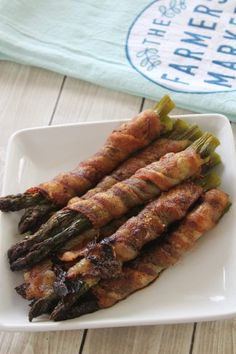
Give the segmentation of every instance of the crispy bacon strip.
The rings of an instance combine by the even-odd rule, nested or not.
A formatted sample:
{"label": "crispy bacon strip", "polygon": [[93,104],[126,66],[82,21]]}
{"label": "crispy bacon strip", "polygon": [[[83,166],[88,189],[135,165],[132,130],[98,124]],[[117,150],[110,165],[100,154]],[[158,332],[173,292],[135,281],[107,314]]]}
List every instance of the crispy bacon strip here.
{"label": "crispy bacon strip", "polygon": [[30,270],[24,273],[24,283],[16,288],[16,291],[23,297],[29,300],[33,300],[38,299],[45,296],[50,296],[53,292],[53,284],[56,280],[56,276],[53,269],[53,264],[51,260],[47,260],[40,263],[34,267]]}
{"label": "crispy bacon strip", "polygon": [[[115,184],[128,178],[134,174],[138,170],[153,162],[158,160],[166,154],[171,152],[176,153],[181,151],[191,144],[191,140],[185,139],[180,140],[176,140],[169,138],[161,138],[156,141],[149,146],[126,161],[120,166],[110,175],[105,177],[98,183],[96,187],[90,190],[85,194],[81,198],[82,199],[86,199],[90,198],[96,194],[102,192],[106,191],[112,187]],[[75,197],[70,200],[69,205],[76,202],[80,200],[80,198]]]}
{"label": "crispy bacon strip", "polygon": [[110,307],[119,301],[125,298],[134,292],[147,286],[160,276],[161,272],[174,264],[187,252],[192,249],[198,239],[208,231],[214,227],[230,205],[229,196],[225,193],[219,190],[213,189],[206,193],[201,204],[191,211],[176,229],[164,238],[163,242],[153,244],[141,255],[131,262],[124,265],[122,273],[118,278],[101,280],[99,284],[90,289],[90,292],[68,311],[58,313],[55,309],[51,316],[56,321],[74,318],[101,309]]}

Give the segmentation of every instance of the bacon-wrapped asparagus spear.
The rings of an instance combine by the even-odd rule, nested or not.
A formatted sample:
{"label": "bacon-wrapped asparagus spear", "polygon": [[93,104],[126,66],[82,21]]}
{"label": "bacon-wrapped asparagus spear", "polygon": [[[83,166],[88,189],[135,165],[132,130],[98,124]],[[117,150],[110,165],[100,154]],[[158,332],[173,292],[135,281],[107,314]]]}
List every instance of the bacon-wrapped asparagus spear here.
{"label": "bacon-wrapped asparagus spear", "polygon": [[[99,243],[88,247],[88,253],[83,259],[69,269],[67,273],[67,279],[79,278],[79,285],[76,291],[71,286],[68,279],[62,284],[63,293],[66,294],[65,285],[69,291],[58,304],[55,309],[55,313],[65,313],[77,300],[82,295],[102,279],[107,279],[119,276],[121,273],[123,264],[137,257],[143,246],[161,236],[166,230],[168,226],[184,217],[193,203],[199,198],[203,191],[200,186],[192,182],[186,182],[177,186],[169,191],[162,194],[161,197],[148,204],[137,216],[130,219],[110,237],[106,238]],[[73,289],[73,294],[69,289]],[[57,291],[61,292],[59,287]]]}
{"label": "bacon-wrapped asparagus spear", "polygon": [[175,154],[171,153],[167,154],[158,161],[151,164],[146,167],[139,170],[130,178],[122,182],[116,184],[106,192],[97,194],[89,199],[80,201],[69,206],[69,215],[73,215],[74,221],[68,228],[56,235],[32,246],[26,255],[11,262],[11,258],[17,247],[13,247],[8,254],[11,264],[11,270],[19,270],[37,263],[62,246],[67,241],[82,232],[92,227],[98,228],[103,226],[112,220],[118,218],[128,212],[132,207],[141,205],[158,196],[161,192],[169,189],[187,179],[200,173],[202,167],[209,159],[209,155],[220,142],[209,133],[205,133],[201,138],[196,141],[189,147],[183,151]]}
{"label": "bacon-wrapped asparagus spear", "polygon": [[[162,156],[169,152],[176,152],[184,150],[193,141],[200,137],[202,133],[196,125],[190,127],[187,123],[181,120],[177,120],[174,124],[174,129],[168,136],[168,138],[160,138],[143,150],[127,160],[116,169],[111,175],[106,177],[93,189],[81,197],[82,199],[86,199],[99,192],[105,191],[116,183],[129,177],[139,169],[158,159]],[[76,258],[76,255],[81,247],[96,237],[100,234],[108,236],[109,233],[113,233],[129,216],[125,217],[124,216],[119,220],[115,220],[101,230],[93,229],[86,231],[75,240],[74,239],[68,242],[63,248],[69,249],[76,244],[76,248],[74,252],[69,252],[61,258],[63,260],[69,257]],[[214,156],[214,162],[211,157],[210,166],[220,162],[219,156],[215,153]],[[79,200],[79,197],[74,197],[70,202],[70,204]],[[27,240],[28,246],[31,241]],[[41,229],[39,233],[41,233]]]}
{"label": "bacon-wrapped asparagus spear", "polygon": [[49,182],[43,183],[36,187],[30,188],[23,194],[13,195],[0,198],[0,209],[3,211],[14,211],[37,205],[39,202],[41,206],[48,206],[52,205],[52,209],[63,207],[73,197],[77,195],[81,195],[96,184],[101,178],[110,172],[131,154],[147,145],[162,133],[172,129],[172,122],[166,115],[173,109],[174,104],[168,96],[164,96],[159,103],[155,106],[153,110],[147,110],[141,113],[130,122],[122,124],[119,128],[113,131],[106,141],[102,149],[88,160],[82,162],[72,171],[65,173],[59,175]]}
{"label": "bacon-wrapped asparagus spear", "polygon": [[[162,138],[155,141],[139,152],[129,158],[116,169],[114,171],[111,175],[106,176],[95,188],[91,189],[80,198],[85,199],[99,192],[105,191],[116,183],[129,177],[137,171],[140,168],[145,166],[159,159],[160,157],[169,152],[177,152],[183,150],[193,141],[200,137],[202,133],[199,128],[195,125],[191,127],[185,122],[181,120],[177,120],[174,124],[174,128],[170,135],[168,134],[168,138]],[[19,223],[19,229],[20,233],[36,229],[37,225],[46,221],[50,217],[50,213],[47,213],[44,218],[39,217],[38,211],[43,211],[41,205],[27,208]],[[68,202],[71,204],[79,200],[79,197],[74,197]]]}
{"label": "bacon-wrapped asparagus spear", "polygon": [[88,230],[69,241],[65,243],[57,256],[61,261],[66,262],[72,262],[79,257],[83,257],[86,250],[87,245],[91,242],[97,242],[104,238],[109,236],[118,230],[118,228],[122,226],[129,218],[136,215],[141,211],[141,207],[137,207],[130,210],[132,211],[123,216],[118,219],[112,220],[111,222],[99,229],[92,228]]}
{"label": "bacon-wrapped asparagus spear", "polygon": [[[28,300],[33,300],[38,299],[44,296],[50,295],[53,289],[53,285],[55,280],[55,270],[58,274],[59,267],[57,258],[53,257],[53,263],[51,260],[47,259],[32,268],[24,273],[24,277],[25,283],[16,288],[18,293]],[[110,236],[118,230],[127,220],[133,216],[137,215],[144,208],[138,207],[131,211],[133,212],[127,214],[121,218],[110,223],[99,230],[97,230],[100,233],[99,238],[100,239],[96,239],[96,242]],[[215,188],[220,185],[220,179],[217,174],[213,173],[198,178],[194,183],[201,187],[204,192],[210,189]],[[61,256],[59,259],[65,263],[59,262],[60,266],[63,268],[60,273],[64,271],[69,268],[76,257],[71,257],[69,254],[64,260]],[[88,253],[90,245],[88,242],[82,250],[80,248],[81,256],[84,257]],[[87,232],[94,231],[93,232],[94,239],[97,235],[94,234],[97,231],[94,229],[92,229]]]}
{"label": "bacon-wrapped asparagus spear", "polygon": [[[41,289],[45,289],[45,284],[44,277],[45,268],[48,270],[52,270],[52,264],[48,264],[50,263],[46,261],[44,267],[42,264],[37,266],[33,267],[31,271],[25,273],[25,279],[26,283],[20,286],[15,290],[25,298],[30,300],[32,299],[36,300],[39,299],[33,308],[34,317],[46,312],[48,312],[52,308],[51,304],[53,303],[55,306],[55,300],[59,301],[59,297],[54,292],[53,294],[54,288],[61,296],[66,289],[64,284],[65,278],[65,274],[62,272],[58,275],[57,280],[57,285],[55,288],[54,279],[52,279],[51,284],[51,290],[52,291],[48,292],[48,281],[46,278],[46,290],[43,294]],[[202,184],[202,188],[198,185],[196,188],[194,198],[193,196],[192,202],[194,202],[201,192],[208,189],[219,185],[220,181],[217,175],[211,174],[194,183]],[[183,205],[183,202],[186,198],[186,194],[188,195],[187,197],[190,201],[188,192],[187,192],[190,182],[185,182],[185,187],[181,186],[175,187],[176,191],[172,193],[172,199],[176,196],[180,201],[181,196],[181,192],[184,190],[183,198],[181,202]],[[64,301],[63,306],[59,303],[57,310],[57,314],[59,307],[61,311],[65,311],[63,309],[64,303],[65,303],[67,309],[73,299],[78,295],[72,295],[72,299],[69,297],[69,302],[68,300],[68,296],[66,297],[66,301]],[[151,214],[149,214],[149,221],[148,225],[144,225],[144,227],[153,229],[151,223]],[[168,200],[164,200],[165,207],[170,206],[170,197]],[[80,283],[72,286],[71,288],[76,294],[76,286],[81,284]],[[132,234],[132,229],[127,232]],[[127,223],[127,231],[129,227],[129,223]],[[136,234],[137,238],[140,235]],[[192,188],[190,192],[191,195]],[[177,208],[178,210],[178,203]]]}
{"label": "bacon-wrapped asparagus spear", "polygon": [[[67,312],[58,312],[55,308],[50,317],[56,321],[70,319],[101,309],[107,308],[112,306],[119,301],[125,298],[134,292],[147,286],[160,276],[161,272],[176,263],[188,251],[192,249],[198,239],[208,231],[214,227],[225,212],[229,208],[230,204],[228,195],[221,191],[216,189],[212,189],[205,194],[201,203],[192,211],[187,216],[176,229],[166,236],[162,242],[153,244],[141,255],[134,260],[124,265],[121,275],[117,278],[103,280],[97,285],[90,289],[89,294],[84,297]],[[28,319],[32,320],[38,314],[33,312],[36,307],[32,306]]]}
{"label": "bacon-wrapped asparagus spear", "polygon": [[[190,181],[181,184],[164,193],[157,199],[148,204],[137,216],[130,219],[111,236],[102,240],[101,242],[89,247],[86,257],[69,269],[67,274],[69,278],[74,278],[78,276],[87,277],[95,276],[101,278],[109,278],[117,275],[120,271],[123,263],[135,258],[141,249],[145,244],[162,235],[170,224],[183,218],[192,204],[199,198],[203,191],[202,186]],[[116,268],[109,267],[110,261]],[[107,258],[106,254],[110,255]]]}
{"label": "bacon-wrapped asparagus spear", "polygon": [[[134,174],[138,169],[142,168],[151,163],[158,160],[162,156],[170,152],[174,152],[175,153],[183,150],[188,147],[191,143],[201,137],[202,133],[198,126],[194,125],[190,127],[187,123],[182,120],[177,120],[174,124],[173,131],[166,137],[160,138],[141,151],[132,156],[124,162],[116,169],[109,175],[105,177],[99,182],[95,188],[91,189],[80,198],[83,199],[87,199],[93,196],[98,193],[103,192],[111,188],[115,184],[128,178]],[[70,200],[69,205],[79,200],[79,198],[75,197]]]}
{"label": "bacon-wrapped asparagus spear", "polygon": [[[84,256],[86,252],[86,247],[89,242],[94,240],[99,241],[106,237],[110,236],[113,233],[126,221],[132,216],[138,213],[134,210],[135,214],[131,215],[129,213],[122,217],[114,220],[100,229],[92,229],[88,230],[69,241],[64,245],[58,256],[61,261],[67,262],[71,262],[75,260],[80,257]],[[209,162],[206,167],[204,173],[221,162],[220,157],[217,153],[213,153]],[[203,182],[204,178],[202,181]]]}
{"label": "bacon-wrapped asparagus spear", "polygon": [[[185,122],[181,120],[177,120],[174,124],[174,128],[168,138],[160,138],[150,145],[127,160],[117,168],[111,176],[107,176],[98,186],[91,190],[89,195],[86,193],[82,198],[86,200],[93,191],[93,194],[98,191],[105,191],[117,182],[128,178],[140,168],[148,164],[157,160],[162,156],[169,152],[176,152],[184,150],[193,141],[200,137],[202,133],[199,128],[195,125],[191,127]],[[18,257],[23,254],[23,248],[27,249],[36,242],[43,241],[47,237],[52,236],[55,230],[55,234],[60,231],[59,226],[60,224],[61,230],[66,227],[64,216],[68,214],[64,209],[61,213],[55,214],[49,222],[42,226],[42,228],[31,237],[27,237],[18,243],[17,248],[21,248],[21,254],[18,253]],[[23,229],[28,228],[30,224],[34,226],[34,211],[33,213],[33,219],[25,219],[21,220],[20,224]],[[69,205],[78,201],[78,196],[70,200]],[[48,231],[52,224],[51,232]],[[69,217],[67,222],[70,222]],[[13,261],[13,256],[11,258]]]}

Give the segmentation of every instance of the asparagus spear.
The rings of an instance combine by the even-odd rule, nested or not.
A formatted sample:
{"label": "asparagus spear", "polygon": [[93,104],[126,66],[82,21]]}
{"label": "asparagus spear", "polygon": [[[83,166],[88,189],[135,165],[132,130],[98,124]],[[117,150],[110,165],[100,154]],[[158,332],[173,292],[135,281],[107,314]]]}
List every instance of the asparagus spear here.
{"label": "asparagus spear", "polygon": [[160,194],[162,190],[166,190],[199,173],[203,165],[209,160],[209,156],[219,143],[218,139],[208,133],[206,133],[185,150],[176,154],[168,154],[161,160],[151,164],[144,168],[137,171],[131,178],[117,184],[105,193],[100,193],[89,199],[72,205],[72,212],[77,211],[80,213],[75,217],[75,221],[65,230],[55,236],[33,246],[26,255],[14,261],[10,264],[12,270],[19,270],[34,264],[45,258],[54,251],[58,249],[67,241],[93,225],[95,227],[100,227],[106,224],[113,219],[119,217],[128,212],[130,208],[144,203]]}
{"label": "asparagus spear", "polygon": [[42,225],[40,229],[36,233],[36,234],[31,236],[27,236],[26,238],[12,246],[8,251],[8,257],[11,263],[12,262],[29,251],[29,250],[33,245],[41,242],[50,236],[51,237],[57,234],[64,229],[65,229],[74,221],[75,221],[78,216],[77,212],[73,212],[70,210],[64,209],[59,212],[54,214],[45,225]]}
{"label": "asparagus spear", "polygon": [[48,221],[48,220],[55,212],[59,210],[58,206],[55,206],[55,208],[51,205],[43,203],[44,204],[39,204],[33,207],[26,208],[20,220],[18,225],[18,229],[20,234],[29,233],[33,234],[34,233],[39,229],[41,225]]}
{"label": "asparagus spear", "polygon": [[[152,111],[145,111],[129,123],[121,125],[121,127],[112,133],[105,143],[104,148],[91,158],[81,163],[74,171],[59,175],[49,182],[41,184],[37,187],[31,188],[24,193],[16,195],[11,195],[0,198],[0,210],[5,211],[14,211],[30,207],[37,206],[38,202],[44,205],[44,210],[47,205],[49,211],[62,207],[67,203],[69,199],[78,194],[82,194],[92,186],[97,183],[99,179],[114,169],[118,164],[124,160],[135,151],[147,145],[159,135],[172,129],[173,123],[167,115],[175,106],[173,102],[168,96],[164,96],[156,105]],[[98,154],[103,162],[98,169]],[[75,182],[75,175],[79,182]],[[142,136],[139,135],[143,132]]]}
{"label": "asparagus spear", "polygon": [[48,200],[45,195],[44,195],[40,192],[36,190],[35,190],[31,192],[27,192],[20,194],[21,193],[14,195],[10,195],[3,197],[0,198],[0,210],[5,212],[12,211],[17,211],[21,209],[31,207],[40,204],[45,204],[50,203],[52,202]]}
{"label": "asparagus spear", "polygon": [[[127,160],[116,169],[111,175],[104,178],[95,188],[91,190],[82,197],[83,199],[87,199],[98,192],[105,191],[120,181],[128,178],[140,168],[150,163],[159,159],[163,155],[169,152],[177,152],[182,150],[189,146],[191,142],[203,135],[198,126],[194,125],[191,127],[185,122],[181,120],[177,120],[174,124],[174,130],[168,135],[168,139],[165,137],[157,140],[146,148]],[[57,213],[34,235],[26,240],[21,241],[15,245],[9,250],[8,255],[11,262],[20,256],[23,256],[25,252],[34,244],[40,242],[49,237],[53,236],[54,232],[54,224],[58,225],[58,221],[60,220],[61,229],[56,228],[57,233],[65,229],[67,225],[64,221],[64,217],[65,211],[63,210]],[[76,198],[73,198],[74,204]],[[32,208],[34,212],[36,208]],[[81,200],[78,197],[77,200]]]}

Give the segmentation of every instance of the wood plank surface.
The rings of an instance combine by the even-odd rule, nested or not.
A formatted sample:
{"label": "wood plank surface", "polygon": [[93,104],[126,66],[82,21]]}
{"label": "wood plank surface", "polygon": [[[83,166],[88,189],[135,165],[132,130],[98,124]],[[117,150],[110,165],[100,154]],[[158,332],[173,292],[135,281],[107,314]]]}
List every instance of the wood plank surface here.
{"label": "wood plank surface", "polygon": [[188,354],[191,345],[192,333],[192,325],[182,325],[154,326],[120,328],[106,329],[89,330],[86,339],[84,347],[83,354],[128,354],[184,354]]}
{"label": "wood plank surface", "polygon": [[192,354],[236,354],[236,319],[231,320],[217,321],[212,322],[200,323],[197,326],[193,346],[193,350]]}
{"label": "wood plank surface", "polygon": [[12,133],[20,129],[31,127],[40,126],[49,124],[57,99],[63,79],[62,76],[45,70],[33,68],[12,63],[5,62],[1,62],[0,71],[0,124],[1,128],[0,133],[0,186],[1,186],[7,141]]}
{"label": "wood plank surface", "polygon": [[80,346],[82,338],[82,331],[65,331],[61,332],[40,332],[36,333],[4,332],[0,332],[0,353],[3,354],[72,354],[79,353]]}
{"label": "wood plank surface", "polygon": [[0,146],[5,147],[10,134],[19,129],[36,126],[47,125],[50,121],[60,89],[63,79],[61,75],[40,69],[23,66],[16,64],[3,62],[5,63],[1,63],[0,72],[0,113],[1,135]]}
{"label": "wood plank surface", "polygon": [[57,124],[76,123],[82,121],[91,121],[110,120],[131,118],[139,111],[142,99],[134,96],[130,96],[122,93],[106,89],[96,85],[92,85],[84,81],[78,80],[71,78],[67,78],[64,85],[52,123],[53,124]]}

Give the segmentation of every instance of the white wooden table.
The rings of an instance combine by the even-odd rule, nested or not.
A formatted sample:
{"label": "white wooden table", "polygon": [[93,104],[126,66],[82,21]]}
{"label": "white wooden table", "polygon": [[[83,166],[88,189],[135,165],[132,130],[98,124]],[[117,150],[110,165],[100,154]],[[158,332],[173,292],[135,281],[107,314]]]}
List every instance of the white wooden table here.
{"label": "white wooden table", "polygon": [[[131,117],[145,107],[152,105],[153,103],[144,99],[105,89],[97,86],[40,69],[23,66],[11,63],[0,63],[0,164],[1,168],[0,181],[2,180],[2,173],[4,165],[6,147],[9,136],[16,130],[28,127],[69,123],[97,120],[127,118]],[[0,354],[43,354],[47,353],[52,354],[144,354],[225,354],[236,353],[236,320],[230,320],[203,323],[195,323],[176,325],[137,327],[76,331],[41,333],[0,332]],[[187,113],[177,108],[176,113]],[[236,137],[236,124],[232,126]]]}

